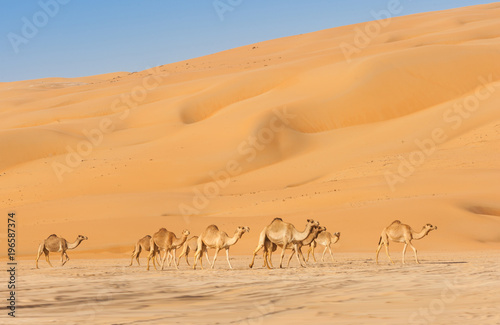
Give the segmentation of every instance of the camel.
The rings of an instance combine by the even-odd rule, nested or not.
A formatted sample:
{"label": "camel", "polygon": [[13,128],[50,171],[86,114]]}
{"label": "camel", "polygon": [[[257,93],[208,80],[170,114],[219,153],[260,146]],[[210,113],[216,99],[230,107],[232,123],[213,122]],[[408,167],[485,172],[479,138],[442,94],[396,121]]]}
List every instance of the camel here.
{"label": "camel", "polygon": [[[190,266],[188,259],[189,254],[192,250],[195,254],[196,253],[198,246],[197,242],[199,237],[197,236],[193,236],[184,243],[183,246],[181,253],[178,258],[177,261],[177,266],[179,265],[181,257],[184,256],[187,264],[188,265]],[[207,259],[207,260],[209,264],[211,263],[207,253],[206,255]],[[205,249],[206,251],[206,246]],[[203,251],[202,254],[203,256]]]}
{"label": "camel", "polygon": [[[281,269],[286,248],[290,244],[292,245],[294,250],[298,252],[298,243],[306,239],[314,226],[318,227],[320,223],[309,218],[307,221],[306,227],[303,232],[299,232],[292,224],[284,222],[281,218],[275,218],[270,225],[266,226],[262,231],[259,238],[259,242],[257,247],[254,251],[252,260],[249,266],[251,269],[254,265],[255,257],[262,247],[264,247],[266,238],[273,243],[282,247],[280,262],[280,267]],[[296,255],[300,265],[303,265],[299,258],[299,254]]]}
{"label": "camel", "polygon": [[[139,258],[142,251],[143,250],[147,252],[150,252],[150,242],[151,236],[147,235],[142,238],[138,240],[132,253],[131,261],[129,266],[132,266],[134,258],[136,258],[138,266],[139,265],[140,266]],[[159,255],[158,253],[156,262],[160,265],[161,258],[160,253]]]}
{"label": "camel", "polygon": [[[53,234],[46,239],[39,246],[38,252],[36,260],[36,267],[38,270],[38,261],[42,253],[45,255],[47,263],[52,267],[52,265],[49,259],[49,252],[61,252],[61,259],[62,267],[69,259],[66,251],[70,249],[74,249],[80,245],[83,240],[88,240],[88,237],[81,235],[79,235],[73,243],[68,243],[65,239]],[[66,258],[66,260],[63,259]]]}
{"label": "camel", "polygon": [[[326,231],[326,227],[313,226],[311,231],[309,235],[304,240],[297,243],[298,253],[306,265],[304,257],[301,250],[302,246],[307,246],[311,245],[318,236],[320,234]],[[278,246],[282,247],[282,245],[277,245],[273,243],[266,237],[263,253],[264,261],[264,266],[269,269],[274,268],[272,264],[272,253],[277,250]],[[297,252],[293,248],[291,243],[285,248],[293,250],[288,260],[287,265],[288,268],[293,255]]]}
{"label": "camel", "polygon": [[394,265],[394,262],[391,258],[388,251],[389,241],[404,243],[405,244],[403,249],[402,258],[402,263],[405,264],[405,255],[406,249],[408,245],[413,249],[415,256],[416,263],[420,263],[417,256],[417,251],[410,241],[417,240],[422,238],[426,236],[429,232],[433,230],[437,230],[437,227],[430,224],[426,224],[421,231],[417,232],[412,229],[409,225],[403,224],[398,220],[394,220],[388,227],[384,228],[381,234],[378,247],[376,251],[376,262],[378,265],[378,258],[379,252],[382,246],[385,245],[386,254]]}
{"label": "camel", "polygon": [[220,231],[216,225],[209,225],[206,229],[199,237],[197,243],[197,250],[195,254],[194,260],[193,269],[196,269],[197,261],[200,261],[200,267],[203,269],[201,256],[204,250],[208,260],[208,253],[207,248],[211,248],[215,249],[215,253],[213,261],[210,265],[213,270],[218,253],[221,249],[225,249],[227,261],[230,269],[233,269],[229,259],[229,248],[233,245],[235,245],[245,232],[250,232],[250,227],[241,226],[237,227],[233,237],[229,237],[226,232]]}
{"label": "camel", "polygon": [[318,244],[321,245],[325,246],[322,256],[321,260],[323,263],[324,259],[324,256],[328,248],[333,263],[334,260],[331,248],[331,245],[336,243],[339,239],[340,235],[340,232],[337,232],[332,235],[330,232],[321,232],[317,237],[311,244],[307,254],[307,258],[306,261],[310,260],[309,259],[309,254],[312,253],[312,256],[314,260],[315,263],[316,261],[314,251]]}
{"label": "camel", "polygon": [[[147,266],[147,270],[149,270],[149,264],[151,259],[158,253],[162,250],[165,252],[161,264],[161,269],[164,270],[164,265],[168,255],[172,253],[170,252],[183,245],[190,233],[188,230],[183,230],[181,238],[177,238],[173,232],[171,232],[164,228],[162,228],[157,232],[156,232],[150,240],[150,252],[148,256]],[[156,269],[155,259],[153,259],[153,265]],[[177,265],[174,261],[175,268],[178,269]],[[175,259],[175,252],[172,258]]]}

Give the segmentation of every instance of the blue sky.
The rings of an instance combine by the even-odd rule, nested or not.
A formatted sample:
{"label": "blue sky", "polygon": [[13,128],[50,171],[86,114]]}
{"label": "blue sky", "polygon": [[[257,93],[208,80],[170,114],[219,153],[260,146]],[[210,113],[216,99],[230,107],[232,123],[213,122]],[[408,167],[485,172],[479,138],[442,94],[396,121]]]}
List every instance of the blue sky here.
{"label": "blue sky", "polygon": [[[118,71],[139,71],[150,67],[183,60],[261,41],[372,20],[371,12],[386,9],[390,1],[399,1],[403,10],[399,15],[403,15],[494,2],[482,0],[284,0],[69,0],[3,0],[0,15],[0,82],[51,77],[78,77]],[[224,13],[216,12],[215,3],[227,9]]]}

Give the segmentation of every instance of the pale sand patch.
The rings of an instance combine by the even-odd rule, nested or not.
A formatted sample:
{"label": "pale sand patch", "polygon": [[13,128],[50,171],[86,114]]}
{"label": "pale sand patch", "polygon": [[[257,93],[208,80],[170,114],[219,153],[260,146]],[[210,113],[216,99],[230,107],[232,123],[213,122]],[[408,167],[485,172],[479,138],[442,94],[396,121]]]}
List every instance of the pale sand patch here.
{"label": "pale sand patch", "polygon": [[[18,309],[15,324],[255,324],[382,324],[498,324],[500,320],[500,295],[499,252],[454,253],[437,253],[421,252],[422,265],[410,261],[407,265],[382,263],[378,267],[374,263],[374,254],[354,253],[335,254],[336,262],[311,264],[309,268],[298,268],[295,260],[290,268],[269,270],[261,268],[262,259],[258,259],[254,270],[248,268],[249,256],[232,257],[234,270],[229,270],[226,261],[218,259],[215,270],[192,270],[182,261],[179,270],[145,271],[145,266],[126,267],[129,261],[124,259],[102,260],[86,260],[72,259],[66,266],[50,269],[44,262],[39,270],[34,269],[34,261],[21,261],[18,279]],[[6,318],[2,314],[2,324]]]}

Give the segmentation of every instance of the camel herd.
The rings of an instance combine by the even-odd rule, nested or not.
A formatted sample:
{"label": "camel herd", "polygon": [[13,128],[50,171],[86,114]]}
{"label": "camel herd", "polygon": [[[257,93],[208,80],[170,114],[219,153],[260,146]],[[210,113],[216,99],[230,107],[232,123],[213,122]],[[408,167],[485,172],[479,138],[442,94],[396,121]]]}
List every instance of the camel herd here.
{"label": "camel herd", "polygon": [[[203,270],[202,257],[204,253],[211,268],[214,268],[219,251],[225,249],[229,269],[233,269],[229,257],[229,248],[237,243],[243,234],[250,231],[249,227],[239,226],[231,237],[215,225],[210,225],[198,236],[194,236],[188,239],[190,234],[189,230],[183,230],[180,238],[163,227],[151,236],[147,235],[138,240],[133,251],[130,266],[132,266],[134,258],[140,266],[139,257],[142,251],[148,252],[147,265],[149,271],[151,260],[156,271],[156,263],[163,270],[166,263],[177,268],[183,256],[189,266],[188,258],[190,251],[194,252],[193,270],[197,268],[198,261]],[[282,268],[286,250],[292,250],[287,262],[287,267],[295,254],[300,265],[306,267],[310,253],[316,263],[314,251],[317,245],[323,245],[324,249],[321,260],[324,261],[325,254],[328,249],[333,262],[331,246],[339,240],[341,232],[330,233],[316,221],[308,219],[304,231],[297,230],[293,224],[285,222],[280,218],[276,218],[261,231],[257,247],[254,251],[249,267],[253,267],[256,255],[263,249],[264,267],[270,269],[274,267],[272,263],[272,253],[281,247],[280,262],[279,267]],[[380,250],[383,245],[390,262],[395,264],[389,254],[388,246],[390,241],[404,243],[401,263],[405,264],[405,256],[407,245],[411,247],[414,252],[416,263],[419,263],[416,250],[410,241],[420,239],[438,228],[428,223],[419,231],[415,231],[408,225],[396,220],[384,228],[381,233],[375,259],[377,264]],[[68,243],[65,239],[52,234],[39,245],[36,261],[36,268],[38,268],[38,261],[43,252],[48,264],[52,267],[49,258],[49,252],[60,252],[62,266],[70,259],[65,251],[78,247],[81,241],[89,239],[85,236],[79,235],[73,243]],[[211,263],[208,253],[208,248],[216,250]],[[303,246],[309,246],[306,260],[302,252]],[[181,249],[180,255],[176,258],[176,249]]]}

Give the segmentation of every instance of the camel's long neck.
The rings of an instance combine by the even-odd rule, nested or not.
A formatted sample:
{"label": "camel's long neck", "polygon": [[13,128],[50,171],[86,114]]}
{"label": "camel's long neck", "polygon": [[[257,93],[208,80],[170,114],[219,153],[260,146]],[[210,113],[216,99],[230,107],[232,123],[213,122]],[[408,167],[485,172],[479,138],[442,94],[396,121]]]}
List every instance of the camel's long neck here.
{"label": "camel's long neck", "polygon": [[295,241],[303,241],[310,235],[311,231],[311,224],[307,224],[307,225],[304,231],[302,232],[297,231],[295,228],[293,229]]}
{"label": "camel's long neck", "polygon": [[421,231],[419,232],[412,231],[412,235],[413,239],[417,240],[422,238],[426,236],[430,230],[424,227],[423,227]]}
{"label": "camel's long neck", "polygon": [[79,245],[83,239],[81,239],[77,238],[73,243],[68,243],[67,245],[68,249],[74,249],[79,246]]}
{"label": "camel's long neck", "polygon": [[183,236],[179,238],[175,237],[174,242],[173,240],[173,245],[176,246],[182,246],[185,242],[186,241],[188,236],[187,235],[183,235]]}
{"label": "camel's long neck", "polygon": [[310,245],[313,240],[318,237],[318,232],[316,231],[311,231],[309,235],[302,241],[302,244],[308,246],[306,245]]}
{"label": "camel's long neck", "polygon": [[231,246],[237,243],[237,241],[241,238],[243,233],[241,232],[237,232],[232,236],[234,237],[229,238],[227,242],[227,246]]}

